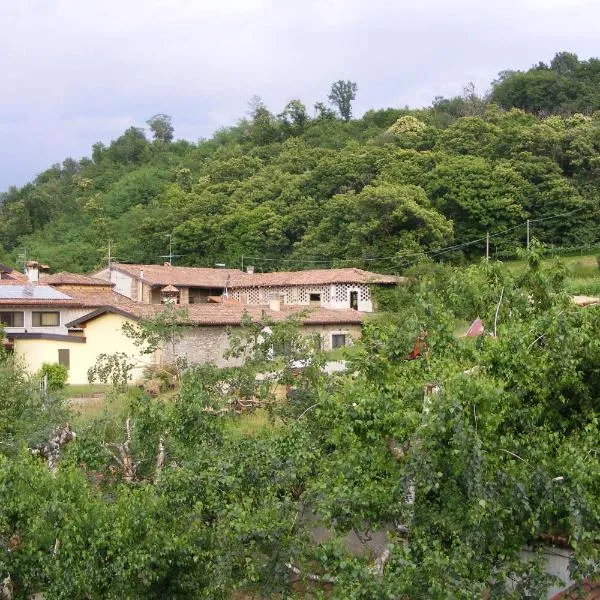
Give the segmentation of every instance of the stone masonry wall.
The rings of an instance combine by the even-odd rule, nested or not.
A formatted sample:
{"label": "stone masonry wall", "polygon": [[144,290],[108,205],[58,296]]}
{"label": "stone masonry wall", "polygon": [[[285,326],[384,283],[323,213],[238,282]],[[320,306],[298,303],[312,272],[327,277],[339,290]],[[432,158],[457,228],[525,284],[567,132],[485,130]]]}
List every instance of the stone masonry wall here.
{"label": "stone masonry wall", "polygon": [[[189,327],[181,340],[176,341],[174,354],[170,345],[163,350],[163,360],[167,363],[173,362],[175,358],[186,358],[189,364],[213,364],[219,367],[234,366],[241,364],[241,359],[225,359],[223,355],[229,347],[229,342],[226,326],[204,326],[202,327]],[[308,334],[320,333],[322,340],[322,349],[331,350],[331,334],[347,334],[349,344],[360,337],[360,325],[342,325],[336,324],[334,325],[314,325],[302,327],[302,331]]]}

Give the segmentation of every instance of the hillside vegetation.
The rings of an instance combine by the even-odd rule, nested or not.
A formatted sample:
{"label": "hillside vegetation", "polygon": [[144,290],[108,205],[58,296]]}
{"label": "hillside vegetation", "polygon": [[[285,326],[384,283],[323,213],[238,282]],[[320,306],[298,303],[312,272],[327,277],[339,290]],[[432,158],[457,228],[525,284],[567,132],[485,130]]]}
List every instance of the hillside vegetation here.
{"label": "hillside vegetation", "polygon": [[[579,61],[575,55],[560,53],[549,66],[540,65],[525,73],[503,71],[488,98],[480,98],[470,87],[460,98],[436,98],[429,108],[370,110],[358,119],[351,119],[351,102],[357,91],[350,82],[335,82],[329,98],[336,111],[318,102],[313,115],[298,98],[291,101],[276,115],[255,97],[248,117],[200,142],[175,141],[169,116],[157,115],[149,121],[149,134],[133,126],[108,145],[94,144],[91,158],[68,159],[49,168],[24,187],[0,194],[0,261],[16,264],[24,253],[50,264],[56,270],[88,271],[106,262],[109,239],[119,260],[158,263],[169,249],[167,235],[171,233],[178,264],[213,266],[216,262],[238,267],[243,258],[264,270],[324,266],[355,266],[384,271],[402,271],[427,251],[434,257],[440,249],[469,242],[492,232],[491,251],[505,257],[525,242],[525,220],[533,219],[531,234],[548,246],[573,247],[595,243],[598,238],[600,175],[600,124],[598,86],[600,60]],[[486,244],[479,241],[438,257],[480,256]]]}

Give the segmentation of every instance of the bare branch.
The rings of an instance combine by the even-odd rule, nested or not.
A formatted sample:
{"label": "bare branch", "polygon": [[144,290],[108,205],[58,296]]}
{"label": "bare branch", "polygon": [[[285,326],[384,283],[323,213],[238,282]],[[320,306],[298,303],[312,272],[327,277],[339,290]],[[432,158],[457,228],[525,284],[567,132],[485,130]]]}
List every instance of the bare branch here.
{"label": "bare branch", "polygon": [[494,337],[496,337],[497,333],[497,324],[498,316],[501,304],[503,298],[504,288],[502,288],[501,291],[500,297],[496,308],[494,320]]}
{"label": "bare branch", "polygon": [[159,438],[157,456],[155,470],[154,483],[157,484],[160,478],[164,464],[165,458],[164,438],[161,435]]}
{"label": "bare branch", "polygon": [[514,457],[531,466],[531,465],[529,462],[513,452],[510,451],[506,449],[502,449],[501,447],[500,451],[502,451]]}
{"label": "bare branch", "polygon": [[337,578],[317,575],[313,573],[304,573],[297,567],[296,567],[291,563],[286,563],[286,567],[293,573],[299,577],[307,580],[319,583],[332,584],[337,583]]}
{"label": "bare branch", "polygon": [[377,558],[373,567],[373,572],[376,576],[383,577],[385,567],[389,561],[391,557],[391,552],[389,548],[385,548],[381,554]]}

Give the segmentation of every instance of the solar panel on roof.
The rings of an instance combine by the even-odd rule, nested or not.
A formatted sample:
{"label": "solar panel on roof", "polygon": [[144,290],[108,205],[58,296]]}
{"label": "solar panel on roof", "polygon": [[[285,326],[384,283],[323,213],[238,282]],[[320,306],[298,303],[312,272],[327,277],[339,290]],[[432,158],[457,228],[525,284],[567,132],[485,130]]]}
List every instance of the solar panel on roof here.
{"label": "solar panel on roof", "polygon": [[55,289],[48,286],[14,285],[10,285],[4,286],[0,285],[0,299],[25,299],[29,300],[33,299],[46,300],[70,300],[71,297]]}

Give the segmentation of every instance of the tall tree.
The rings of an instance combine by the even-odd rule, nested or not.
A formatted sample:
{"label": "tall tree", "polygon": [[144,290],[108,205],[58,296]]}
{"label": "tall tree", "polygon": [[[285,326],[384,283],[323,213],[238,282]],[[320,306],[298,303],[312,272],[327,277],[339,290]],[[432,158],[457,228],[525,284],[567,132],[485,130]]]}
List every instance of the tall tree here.
{"label": "tall tree", "polygon": [[328,96],[330,103],[336,106],[341,116],[345,121],[349,121],[352,115],[352,111],[351,102],[355,99],[358,88],[357,84],[348,80],[339,80],[332,84],[331,90]]}
{"label": "tall tree", "polygon": [[174,136],[174,128],[172,124],[172,120],[170,116],[165,114],[159,113],[150,118],[146,123],[147,123],[151,130],[155,141],[159,140],[168,143],[172,141]]}

